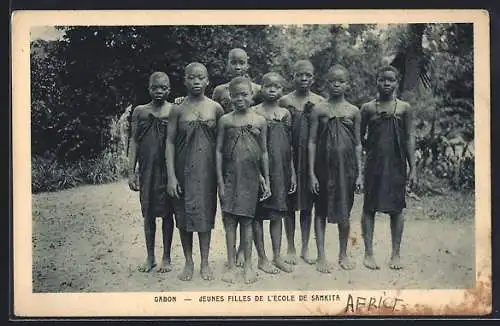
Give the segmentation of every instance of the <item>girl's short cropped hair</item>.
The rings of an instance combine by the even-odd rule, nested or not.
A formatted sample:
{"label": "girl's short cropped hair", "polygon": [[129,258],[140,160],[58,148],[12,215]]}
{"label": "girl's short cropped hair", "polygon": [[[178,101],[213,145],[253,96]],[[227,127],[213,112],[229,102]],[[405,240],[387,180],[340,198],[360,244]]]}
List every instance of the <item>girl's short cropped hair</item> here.
{"label": "girl's short cropped hair", "polygon": [[273,77],[277,78],[281,86],[282,84],[283,86],[284,80],[280,74],[276,72],[269,72],[265,74],[264,75],[262,78],[262,84],[263,84],[267,81]]}
{"label": "girl's short cropped hair", "polygon": [[398,69],[391,65],[385,65],[381,67],[377,70],[377,74],[376,77],[378,78],[380,74],[384,73],[382,72],[390,71],[395,73],[397,79],[398,78],[399,80],[400,74],[400,73]]}
{"label": "girl's short cropped hair", "polygon": [[252,90],[252,84],[249,78],[243,76],[239,76],[232,79],[229,84],[229,91],[234,90],[234,88],[238,85],[243,84],[247,84],[251,92]]}
{"label": "girl's short cropped hair", "polygon": [[304,59],[294,62],[293,69],[294,72],[302,68],[311,69],[314,74],[315,69],[313,63],[312,65],[311,61]]}
{"label": "girl's short cropped hair", "polygon": [[332,66],[331,66],[328,71],[328,75],[330,75],[334,72],[337,71],[341,71],[345,73],[347,77],[351,77],[350,76],[349,72],[346,67],[340,64],[336,64]]}
{"label": "girl's short cropped hair", "polygon": [[169,85],[170,83],[170,81],[168,75],[164,72],[160,71],[156,71],[152,73],[149,78],[149,84],[150,84],[155,80],[161,79],[165,79]]}

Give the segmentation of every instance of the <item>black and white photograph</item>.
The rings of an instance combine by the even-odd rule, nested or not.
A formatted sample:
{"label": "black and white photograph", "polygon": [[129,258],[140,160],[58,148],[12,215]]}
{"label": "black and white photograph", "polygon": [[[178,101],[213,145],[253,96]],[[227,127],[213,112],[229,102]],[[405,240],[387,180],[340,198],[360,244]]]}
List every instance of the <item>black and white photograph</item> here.
{"label": "black and white photograph", "polygon": [[[200,13],[171,11],[149,13],[59,13],[18,16],[19,45],[13,47],[14,99],[14,206],[23,206],[22,216],[15,216],[15,283],[19,292],[40,296],[34,305],[21,304],[21,313],[51,316],[61,303],[69,303],[65,315],[86,315],[76,301],[98,296],[90,316],[113,314],[111,295],[138,296],[140,303],[128,299],[139,315],[203,314],[323,315],[333,314],[484,314],[491,310],[491,280],[489,188],[489,80],[478,72],[488,72],[488,16],[479,11],[420,14],[378,11],[369,20],[357,10],[343,16],[335,10],[308,14],[273,12]],[[17,138],[15,129],[22,129],[30,135]]]}

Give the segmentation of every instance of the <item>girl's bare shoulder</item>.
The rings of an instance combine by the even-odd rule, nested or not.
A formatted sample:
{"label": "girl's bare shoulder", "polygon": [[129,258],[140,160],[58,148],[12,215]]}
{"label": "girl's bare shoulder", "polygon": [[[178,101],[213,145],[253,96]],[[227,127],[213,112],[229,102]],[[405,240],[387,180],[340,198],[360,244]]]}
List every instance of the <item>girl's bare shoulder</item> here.
{"label": "girl's bare shoulder", "polygon": [[229,112],[229,113],[224,114],[220,117],[219,122],[219,124],[223,125],[227,125],[229,123],[233,120],[233,112]]}
{"label": "girl's bare shoulder", "polygon": [[205,100],[209,107],[214,109],[216,111],[223,110],[222,106],[216,101],[208,97],[205,97]]}
{"label": "girl's bare shoulder", "polygon": [[250,113],[251,115],[251,121],[253,121],[256,125],[261,126],[265,124],[266,124],[266,117],[263,115],[258,113],[254,110]]}
{"label": "girl's bare shoulder", "polygon": [[137,105],[136,107],[132,109],[132,117],[135,118],[141,118],[148,114],[151,110],[150,105],[148,104],[140,104],[142,105]]}
{"label": "girl's bare shoulder", "polygon": [[183,103],[178,103],[180,104],[171,104],[170,112],[170,116],[177,116],[181,114],[183,110]]}
{"label": "girl's bare shoulder", "polygon": [[162,118],[168,118],[172,113],[175,106],[175,104],[166,101],[164,105],[162,106],[159,117]]}
{"label": "girl's bare shoulder", "polygon": [[282,96],[279,100],[278,103],[280,106],[285,107],[288,105],[291,105],[291,97],[293,92]]}
{"label": "girl's bare shoulder", "polygon": [[409,110],[411,109],[411,105],[407,102],[399,99],[397,99],[397,105],[400,109],[405,110],[403,111]]}
{"label": "girl's bare shoulder", "polygon": [[313,112],[320,115],[325,113],[328,112],[330,105],[327,100],[323,99],[315,104],[313,108]]}
{"label": "girl's bare shoulder", "polygon": [[324,97],[318,94],[311,92],[310,99],[311,102],[315,104],[318,104],[326,100]]}
{"label": "girl's bare shoulder", "polygon": [[370,112],[375,112],[376,108],[376,101],[375,99],[361,105],[360,111]]}
{"label": "girl's bare shoulder", "polygon": [[258,114],[262,113],[262,111],[263,109],[261,104],[257,104],[257,105],[252,106],[248,109],[252,112],[258,113]]}
{"label": "girl's bare shoulder", "polygon": [[358,113],[360,110],[357,106],[347,101],[346,102],[346,106],[345,106],[348,111],[352,114],[354,115]]}
{"label": "girl's bare shoulder", "polygon": [[291,116],[291,114],[289,110],[281,106],[276,109],[278,114],[282,117],[286,117]]}

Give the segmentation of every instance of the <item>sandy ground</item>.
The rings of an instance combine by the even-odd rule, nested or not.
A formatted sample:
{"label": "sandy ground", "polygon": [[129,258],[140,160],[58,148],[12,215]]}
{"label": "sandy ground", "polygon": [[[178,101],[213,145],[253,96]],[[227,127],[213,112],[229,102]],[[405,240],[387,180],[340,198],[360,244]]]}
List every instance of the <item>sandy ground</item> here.
{"label": "sandy ground", "polygon": [[[352,271],[343,271],[336,263],[333,274],[322,274],[317,272],[313,266],[300,261],[293,273],[267,274],[259,271],[259,281],[251,285],[244,285],[241,275],[239,283],[227,284],[220,280],[226,258],[225,240],[221,219],[218,214],[212,237],[210,260],[217,279],[208,282],[201,279],[197,262],[192,282],[179,281],[177,277],[183,266],[182,249],[177,231],[175,231],[172,247],[173,272],[162,274],[154,270],[150,273],[140,273],[135,268],[145,260],[145,246],[138,194],[130,191],[126,181],[103,185],[80,187],[58,192],[33,195],[33,292],[102,292],[252,290],[388,289],[413,288],[438,289],[469,288],[474,286],[475,273],[474,240],[474,195],[450,195],[438,197],[426,197],[419,201],[409,199],[402,248],[402,259],[405,269],[394,272],[387,267],[390,250],[389,217],[377,214],[374,241],[376,257],[383,268],[377,271],[368,270],[362,265],[363,249],[360,225],[361,196],[356,197],[352,215],[351,239],[349,253],[358,266]],[[335,225],[329,224],[327,228],[326,253],[334,263],[338,254],[338,233]],[[161,259],[161,228],[158,223],[157,234],[157,258]],[[198,240],[194,236],[195,261],[199,262]],[[271,251],[269,235],[266,230],[266,249],[270,257]],[[310,244],[312,257],[316,255],[313,233]],[[282,253],[286,248],[286,241],[283,232]],[[255,268],[257,260],[254,246],[253,258]],[[300,244],[300,231],[296,235],[296,243]]]}

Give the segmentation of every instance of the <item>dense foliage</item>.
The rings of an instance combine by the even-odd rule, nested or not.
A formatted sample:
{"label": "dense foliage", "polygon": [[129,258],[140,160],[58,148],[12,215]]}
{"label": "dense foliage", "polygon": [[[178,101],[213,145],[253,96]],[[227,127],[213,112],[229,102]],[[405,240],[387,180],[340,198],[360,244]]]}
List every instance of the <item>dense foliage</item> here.
{"label": "dense foliage", "polygon": [[[473,37],[471,24],[413,24],[382,27],[373,25],[240,26],[208,26],[100,27],[92,26],[64,27],[65,37],[58,41],[33,40],[31,46],[31,72],[33,191],[52,190],[72,186],[81,182],[99,183],[117,179],[123,169],[124,162],[119,139],[125,137],[122,126],[124,119],[118,120],[125,108],[149,101],[146,87],[149,74],[158,69],[167,72],[171,78],[172,90],[168,100],[185,94],[182,79],[184,66],[193,61],[203,62],[209,70],[210,84],[206,94],[211,94],[214,86],[227,81],[225,70],[227,53],[233,47],[245,48],[250,58],[250,74],[257,83],[264,73],[272,70],[280,72],[289,82],[292,64],[299,59],[310,59],[316,68],[316,80],[313,90],[322,94],[327,70],[332,64],[341,63],[349,69],[351,77],[348,99],[358,106],[376,96],[375,71],[382,63],[391,63],[402,71],[401,96],[412,104],[417,111],[418,151],[420,174],[430,173],[450,180],[453,186],[469,188],[473,186],[473,116]],[[76,176],[70,181],[40,181],[38,176],[49,179],[56,166],[64,171],[59,176]],[[93,177],[84,171],[91,166],[99,166],[111,177]],[[286,90],[292,89],[288,82]]]}

